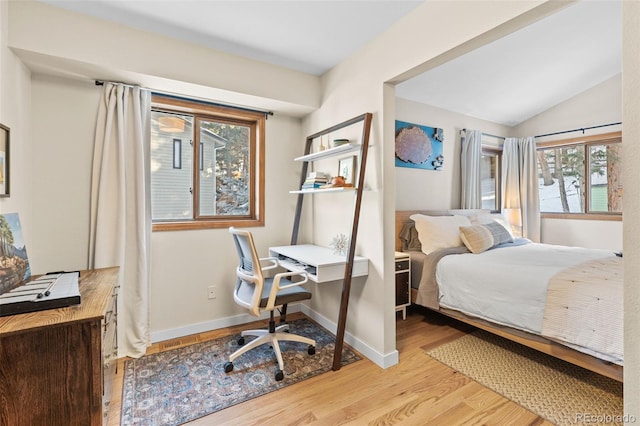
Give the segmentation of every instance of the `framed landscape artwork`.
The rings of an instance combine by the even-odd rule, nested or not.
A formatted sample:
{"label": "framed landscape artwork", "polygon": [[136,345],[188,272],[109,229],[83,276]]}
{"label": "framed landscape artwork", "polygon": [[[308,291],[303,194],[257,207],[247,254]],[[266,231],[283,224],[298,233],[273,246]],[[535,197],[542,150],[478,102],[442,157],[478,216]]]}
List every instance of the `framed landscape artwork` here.
{"label": "framed landscape artwork", "polygon": [[10,133],[10,129],[0,123],[0,197],[8,197],[10,193],[9,190],[9,151]]}
{"label": "framed landscape artwork", "polygon": [[429,170],[443,170],[444,161],[443,150],[443,144],[444,140],[443,129],[396,120],[395,125],[395,163],[396,167],[404,167]]}
{"label": "framed landscape artwork", "polygon": [[31,272],[19,217],[18,213],[10,213],[6,214],[0,214],[0,247],[0,294],[4,293],[18,286],[31,276]]}

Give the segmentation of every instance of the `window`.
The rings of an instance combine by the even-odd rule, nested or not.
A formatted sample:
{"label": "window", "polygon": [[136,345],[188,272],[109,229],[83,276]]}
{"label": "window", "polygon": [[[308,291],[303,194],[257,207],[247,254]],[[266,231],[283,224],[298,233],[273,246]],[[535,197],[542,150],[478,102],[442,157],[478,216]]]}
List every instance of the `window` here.
{"label": "window", "polygon": [[481,160],[481,196],[483,209],[500,210],[501,206],[500,192],[501,190],[501,152],[499,148],[492,148],[483,146]]}
{"label": "window", "polygon": [[592,136],[576,139],[538,144],[538,158],[540,209],[541,213],[584,214],[620,214],[622,210],[621,157],[622,153],[621,134],[617,132],[612,134]]}
{"label": "window", "polygon": [[151,130],[151,186],[153,230],[160,230],[211,228],[235,226],[259,226],[264,224],[264,136],[265,117],[262,113],[155,95],[152,99]]}

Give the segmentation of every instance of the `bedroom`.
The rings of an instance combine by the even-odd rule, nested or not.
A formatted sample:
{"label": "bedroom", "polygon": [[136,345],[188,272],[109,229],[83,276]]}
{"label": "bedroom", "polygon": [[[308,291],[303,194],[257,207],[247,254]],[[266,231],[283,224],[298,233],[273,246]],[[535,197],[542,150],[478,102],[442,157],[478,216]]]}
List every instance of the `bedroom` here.
{"label": "bedroom", "polygon": [[[32,77],[26,67],[7,48],[6,35],[3,31],[2,113],[11,124],[15,145],[14,191],[11,198],[3,201],[3,211],[20,210],[29,229],[31,253],[42,269],[83,267],[86,261],[84,235],[68,236],[77,223],[86,224],[85,199],[76,195],[88,193],[88,184],[83,177],[88,176],[93,113],[86,105],[95,105],[99,96],[94,86],[36,73]],[[470,4],[464,14],[486,16],[486,23],[466,32],[453,32],[430,50],[413,57],[399,57],[375,44],[369,49],[385,58],[384,67],[375,60],[377,74],[368,81],[354,81],[354,70],[370,68],[363,57],[352,58],[322,79],[325,96],[320,104],[319,80],[297,75],[285,83],[275,80],[273,91],[282,91],[283,102],[303,104],[310,110],[322,107],[301,122],[300,118],[281,115],[268,120],[269,132],[280,135],[284,143],[272,145],[269,159],[276,165],[281,158],[291,158],[300,153],[302,135],[368,109],[384,114],[385,125],[377,121],[374,133],[378,139],[386,134],[394,109],[383,96],[382,83],[456,45],[528,9],[523,6],[485,11]],[[215,303],[205,301],[203,290],[215,274],[208,265],[213,257],[224,263],[225,253],[200,249],[208,246],[212,238],[227,241],[228,236],[213,232],[186,232],[174,234],[160,233],[154,235],[154,278],[158,285],[152,317],[153,331],[160,337],[162,331],[188,331],[191,324],[214,328],[225,324],[214,320],[234,315],[238,311],[226,311],[231,295],[221,293]],[[355,304],[349,332],[373,348],[379,363],[383,365],[388,354],[392,364],[395,348],[395,332],[390,330],[395,318],[391,301],[392,290],[382,283],[392,279],[392,253],[376,248],[366,252],[377,274],[370,277],[360,297],[367,303]],[[87,24],[56,13],[32,10],[27,3],[17,10],[3,2],[3,25],[9,12],[23,14],[24,27],[9,26],[11,43],[19,43],[24,51],[31,49],[42,55],[67,57],[57,65],[62,66],[65,62],[102,63],[99,52],[83,48],[83,57],[77,53],[74,35],[55,35],[54,26],[61,21],[75,28],[85,28]],[[366,226],[372,237],[361,244],[378,247],[393,239],[393,204],[395,189],[392,166],[384,163],[391,152],[384,146],[384,162],[380,153],[369,176],[380,190],[372,193],[367,207],[372,214]],[[296,179],[295,169],[270,177],[277,188],[270,192],[267,214],[269,228],[260,230],[260,240],[287,241],[292,218],[276,214],[281,205],[289,206],[293,201],[280,189]],[[46,217],[35,213],[60,196],[70,203],[69,209],[51,209]],[[57,106],[61,95],[70,101],[64,108],[74,114],[73,131],[51,132],[69,125],[70,121]],[[334,294],[319,297],[313,308],[332,318],[336,312],[321,306],[331,306]],[[56,41],[44,47],[31,30],[36,27]],[[133,63],[121,64],[123,70],[145,70],[147,66],[130,57]],[[387,39],[391,44],[406,42],[403,31],[398,30]],[[439,5],[438,13],[460,16],[458,8]],[[424,19],[434,12],[429,5],[416,13],[414,20]],[[60,175],[58,163],[75,163],[74,168]],[[161,64],[155,64],[166,75],[180,73]],[[625,216],[625,226],[633,227],[634,219],[633,214]],[[55,240],[65,242],[65,250],[56,250]],[[634,244],[634,234],[625,236],[625,244]],[[17,110],[9,98],[23,99]],[[222,273],[218,282],[228,281],[230,273]],[[192,286],[174,284],[184,281],[198,283]],[[120,78],[131,77],[130,72],[121,71]],[[631,189],[624,201],[634,201]],[[52,221],[61,224],[54,230],[49,225]],[[212,76],[198,75],[205,82]],[[177,266],[170,271],[164,268],[172,264]],[[101,27],[107,34],[112,27]],[[377,330],[388,329],[383,336]],[[370,95],[361,97],[363,89]],[[99,47],[106,42],[95,41]],[[625,176],[634,177],[633,170]],[[385,231],[380,234],[381,222]],[[634,111],[628,108],[623,113]]]}

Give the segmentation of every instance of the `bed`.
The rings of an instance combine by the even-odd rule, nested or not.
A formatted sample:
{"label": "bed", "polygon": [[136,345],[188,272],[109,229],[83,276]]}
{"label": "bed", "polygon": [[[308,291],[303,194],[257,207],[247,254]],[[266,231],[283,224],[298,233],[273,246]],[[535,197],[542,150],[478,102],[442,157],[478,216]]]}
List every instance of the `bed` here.
{"label": "bed", "polygon": [[622,381],[623,371],[622,258],[610,251],[532,243],[528,240],[515,238],[501,217],[485,211],[457,210],[437,211],[396,211],[396,250],[409,253],[411,260],[412,302],[616,380]]}

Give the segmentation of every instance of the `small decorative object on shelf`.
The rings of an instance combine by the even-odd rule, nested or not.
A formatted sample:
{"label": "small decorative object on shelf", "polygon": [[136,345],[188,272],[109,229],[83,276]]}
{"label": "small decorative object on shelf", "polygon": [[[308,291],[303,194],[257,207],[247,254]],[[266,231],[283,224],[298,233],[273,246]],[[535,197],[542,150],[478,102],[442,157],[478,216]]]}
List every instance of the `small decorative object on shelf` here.
{"label": "small decorative object on shelf", "polygon": [[320,142],[319,151],[322,152],[320,151],[324,151],[328,148],[327,147],[326,148],[323,142],[323,138],[321,136],[320,138]]}
{"label": "small decorative object on shelf", "polygon": [[353,184],[345,182],[345,178],[342,176],[335,176],[331,178],[330,183],[323,185],[319,187],[320,189],[335,188],[347,187],[351,187],[354,185]]}
{"label": "small decorative object on shelf", "polygon": [[334,139],[333,142],[333,146],[336,147],[349,143],[349,139]]}
{"label": "small decorative object on shelf", "polygon": [[341,233],[333,238],[330,245],[333,250],[333,253],[337,255],[345,255],[349,244],[349,240],[347,236]]}

